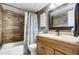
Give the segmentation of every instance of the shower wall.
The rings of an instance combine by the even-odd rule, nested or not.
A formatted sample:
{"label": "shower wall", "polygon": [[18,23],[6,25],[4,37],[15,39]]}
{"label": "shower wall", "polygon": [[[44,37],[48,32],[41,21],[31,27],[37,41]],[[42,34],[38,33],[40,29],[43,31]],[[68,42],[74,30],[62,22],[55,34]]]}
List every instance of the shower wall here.
{"label": "shower wall", "polygon": [[3,9],[1,5],[0,6],[0,44],[1,46],[2,38],[2,15]]}
{"label": "shower wall", "polygon": [[[3,16],[2,14],[3,18],[1,22],[0,20],[1,23],[2,21],[2,31],[0,31],[1,32],[3,33],[1,34],[2,38],[1,39],[2,43],[6,43],[19,41],[23,40],[23,35],[24,37],[23,33],[24,35],[24,16],[18,14],[14,12],[9,10],[3,9]],[[0,27],[1,29],[1,25]],[[0,16],[1,16],[1,15],[0,14]]]}
{"label": "shower wall", "polygon": [[3,13],[4,17],[3,15],[3,28],[4,32],[3,30],[4,34],[4,43],[12,42],[16,41],[23,40],[23,35],[24,31],[23,27],[24,29],[23,25],[24,27],[24,20],[23,22],[24,19],[22,18],[24,17],[18,14],[8,10],[4,10]]}

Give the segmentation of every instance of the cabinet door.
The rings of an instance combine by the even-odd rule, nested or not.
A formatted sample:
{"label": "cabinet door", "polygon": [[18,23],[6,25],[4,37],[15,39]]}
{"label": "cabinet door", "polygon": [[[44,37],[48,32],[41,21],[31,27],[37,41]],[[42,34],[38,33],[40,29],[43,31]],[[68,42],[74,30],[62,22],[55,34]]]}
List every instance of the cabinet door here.
{"label": "cabinet door", "polygon": [[64,55],[64,54],[60,52],[55,50],[55,55]]}
{"label": "cabinet door", "polygon": [[54,49],[53,49],[49,47],[45,47],[46,53],[46,55],[54,55]]}
{"label": "cabinet door", "polygon": [[37,54],[40,55],[45,55],[46,53],[46,51],[44,45],[43,45],[39,43],[37,45]]}
{"label": "cabinet door", "polygon": [[37,54],[40,55],[54,55],[54,49],[51,48],[46,46],[39,43],[38,42],[37,50]]}

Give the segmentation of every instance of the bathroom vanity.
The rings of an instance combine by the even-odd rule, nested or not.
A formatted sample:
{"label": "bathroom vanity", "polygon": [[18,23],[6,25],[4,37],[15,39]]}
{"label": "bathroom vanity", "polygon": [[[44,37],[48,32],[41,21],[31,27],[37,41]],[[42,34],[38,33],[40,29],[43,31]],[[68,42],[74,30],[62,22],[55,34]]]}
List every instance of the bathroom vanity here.
{"label": "bathroom vanity", "polygon": [[78,44],[79,40],[78,42],[78,37],[75,37],[66,35],[62,35],[58,36],[51,34],[39,34],[37,37],[37,55],[78,55],[79,53],[79,42]]}

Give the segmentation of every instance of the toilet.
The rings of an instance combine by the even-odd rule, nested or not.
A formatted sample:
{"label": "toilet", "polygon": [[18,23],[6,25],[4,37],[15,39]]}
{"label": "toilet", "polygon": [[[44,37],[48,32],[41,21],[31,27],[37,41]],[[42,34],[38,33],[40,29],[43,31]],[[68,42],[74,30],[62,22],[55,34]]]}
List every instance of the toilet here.
{"label": "toilet", "polygon": [[36,49],[37,45],[36,44],[32,44],[28,46],[31,53],[31,55],[36,55]]}

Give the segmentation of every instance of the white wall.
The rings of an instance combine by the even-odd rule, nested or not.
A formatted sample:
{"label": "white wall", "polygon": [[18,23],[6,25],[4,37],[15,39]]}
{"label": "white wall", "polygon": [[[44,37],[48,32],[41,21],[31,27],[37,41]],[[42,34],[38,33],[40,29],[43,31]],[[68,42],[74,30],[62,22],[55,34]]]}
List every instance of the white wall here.
{"label": "white wall", "polygon": [[68,10],[68,26],[74,26],[74,10],[70,10],[69,12]]}

